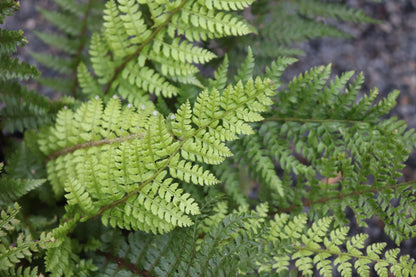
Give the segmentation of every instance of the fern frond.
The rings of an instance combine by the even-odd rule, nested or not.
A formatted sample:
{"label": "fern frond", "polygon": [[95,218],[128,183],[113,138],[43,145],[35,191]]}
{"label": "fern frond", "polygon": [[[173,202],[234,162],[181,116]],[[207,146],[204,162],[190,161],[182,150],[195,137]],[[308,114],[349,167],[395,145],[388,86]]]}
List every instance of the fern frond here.
{"label": "fern frond", "polygon": [[363,11],[354,9],[349,7],[333,3],[323,3],[315,0],[311,1],[299,0],[297,3],[300,14],[304,14],[309,17],[314,16],[318,16],[331,17],[335,19],[340,19],[353,22],[367,22],[376,23],[376,20],[366,15]]}
{"label": "fern frond", "polygon": [[226,54],[222,63],[214,73],[214,79],[209,79],[209,86],[210,88],[214,88],[218,90],[220,90],[224,89],[227,83],[227,75],[229,67],[229,62],[228,57]]}
{"label": "fern frond", "polygon": [[255,64],[255,62],[253,54],[251,49],[249,46],[247,56],[245,60],[241,66],[242,67],[238,69],[237,76],[235,77],[236,81],[239,81],[240,80],[244,82],[247,82],[250,77],[253,76],[253,71]]}
{"label": "fern frond", "polygon": [[15,277],[38,277],[43,275],[39,275],[37,266],[33,268],[27,267],[25,268],[21,266],[16,269],[11,269],[8,273],[7,271],[8,276]]}
{"label": "fern frond", "polygon": [[255,1],[253,0],[245,0],[233,1],[235,0],[229,1],[222,1],[212,0],[204,1],[200,0],[198,1],[201,5],[205,5],[208,9],[212,9],[227,10],[241,10],[248,7],[249,6]]}
{"label": "fern frond", "polygon": [[18,59],[14,58],[10,58],[9,56],[2,54],[4,55],[0,55],[0,62],[1,66],[0,71],[0,81],[4,81],[14,79],[26,80],[34,76],[38,76],[39,74],[38,70],[35,67],[23,62],[20,63]]}
{"label": "fern frond", "polygon": [[2,129],[6,128],[10,131],[18,130],[21,131],[28,129],[32,129],[41,127],[52,122],[54,115],[61,106],[60,104],[52,102],[45,97],[34,92],[35,91],[30,91],[25,87],[20,86],[18,83],[11,81],[0,81],[0,102],[1,102],[7,105],[0,111],[1,116],[4,118],[1,125]]}
{"label": "fern frond", "polygon": [[[378,104],[374,104],[376,95],[375,91],[359,101],[355,101],[362,83],[361,75],[347,87],[348,82],[353,77],[353,72],[346,73],[327,85],[330,74],[330,67],[319,67],[293,79],[279,94],[275,105],[280,108],[269,112],[271,116],[262,124],[255,126],[256,134],[234,143],[233,151],[238,154],[236,161],[240,167],[249,169],[249,176],[253,176],[260,186],[258,197],[264,200],[277,203],[281,209],[300,210],[306,205],[310,207],[309,217],[313,219],[321,218],[329,213],[335,216],[335,226],[342,226],[347,222],[344,211],[347,206],[354,210],[359,225],[365,225],[365,220],[376,214],[386,223],[386,232],[398,243],[414,234],[410,225],[413,219],[414,209],[413,205],[406,204],[410,212],[404,214],[400,205],[395,209],[388,199],[399,198],[408,203],[413,203],[413,196],[409,193],[414,184],[397,184],[404,161],[413,146],[407,143],[408,139],[414,137],[414,131],[407,131],[404,123],[393,118],[380,122],[378,118],[387,112],[395,105],[396,92]],[[268,76],[281,76],[281,71],[277,65],[268,70]],[[208,111],[213,110],[208,99],[201,109]],[[280,168],[286,171],[280,176],[275,171]],[[305,180],[309,187],[305,191],[304,184]],[[368,183],[369,178],[374,178],[374,182]],[[275,190],[269,187],[275,183]],[[289,61],[281,60],[282,65]]]}
{"label": "fern frond", "polygon": [[[92,57],[92,62],[100,83],[106,85],[105,94],[121,94],[128,99],[135,99],[129,90],[124,90],[124,94],[120,92],[122,84],[128,81],[132,87],[132,91],[142,91],[170,98],[178,94],[177,84],[190,84],[201,86],[200,82],[194,75],[200,71],[194,64],[204,64],[216,57],[213,53],[188,40],[195,40],[184,33],[198,32],[198,41],[200,36],[219,37],[234,35],[243,35],[253,31],[246,22],[232,15],[228,12],[223,12],[214,7],[207,9],[204,4],[196,1],[156,2],[139,2],[132,0],[124,0],[118,3],[112,1],[107,2],[105,10],[103,36],[95,35],[90,50]],[[226,10],[233,9],[240,9],[248,5],[250,1],[243,1],[239,3],[224,3],[220,6]],[[148,17],[144,3],[148,9],[151,18]],[[185,34],[186,39],[181,38],[181,34]],[[184,31],[180,26],[185,26]]]}
{"label": "fern frond", "polygon": [[[278,250],[281,254],[273,257],[275,264],[271,267],[279,272],[287,270],[290,264],[290,259],[294,261],[297,268],[305,275],[311,275],[315,266],[323,276],[333,276],[333,271],[334,267],[343,276],[352,276],[354,268],[359,276],[368,276],[370,271],[370,266],[374,265],[374,269],[383,276],[387,276],[390,267],[390,272],[397,276],[414,267],[414,260],[408,258],[408,263],[395,272],[393,268],[397,267],[400,259],[397,259],[398,249],[388,251],[383,254],[386,243],[377,243],[371,244],[365,247],[365,242],[368,236],[365,234],[358,234],[349,239],[347,236],[349,229],[346,227],[337,228],[329,232],[332,219],[328,217],[320,219],[314,222],[310,228],[306,228],[306,216],[303,215],[297,218],[291,219],[285,214],[275,215],[275,219],[271,223],[271,235],[277,234],[278,242],[277,247],[290,244],[286,251]],[[286,256],[288,252],[292,253],[289,260]],[[272,269],[265,267],[266,272]],[[400,258],[407,259],[406,255]],[[414,276],[414,273],[409,273],[410,276]]]}
{"label": "fern frond", "polygon": [[[137,111],[129,106],[121,108],[118,98],[112,98],[104,109],[102,101],[98,98],[83,105],[74,113],[68,109],[61,111],[58,115],[56,125],[43,133],[39,140],[40,149],[49,157],[47,167],[49,178],[55,191],[58,195],[63,193],[63,184],[67,183],[69,205],[86,218],[96,215],[89,215],[91,205],[101,207],[97,215],[102,215],[103,223],[130,229],[138,229],[155,232],[168,232],[175,226],[188,226],[193,223],[186,214],[198,214],[199,210],[190,196],[174,189],[172,179],[166,179],[169,175],[187,183],[203,185],[211,185],[218,182],[214,175],[195,162],[219,164],[232,153],[225,145],[225,141],[236,138],[239,133],[248,134],[252,132],[251,127],[246,123],[261,119],[259,112],[265,111],[272,102],[269,97],[274,95],[270,81],[258,79],[255,81],[251,80],[244,86],[241,82],[236,85],[227,87],[222,96],[215,90],[202,92],[192,108],[188,102],[182,105],[176,116],[170,119],[172,130],[168,129],[167,120],[157,112],[143,106],[144,110]],[[78,208],[72,207],[76,203]]]}
{"label": "fern frond", "polygon": [[2,175],[2,178],[0,178],[0,204],[8,204],[19,199],[21,197],[31,191],[39,187],[44,183],[45,183],[46,179],[17,179]]}
{"label": "fern frond", "polygon": [[46,270],[52,274],[49,275],[58,277],[64,275],[67,276],[72,276],[73,272],[72,269],[75,265],[72,259],[71,254],[71,243],[69,238],[67,238],[57,247],[52,248],[48,249],[46,256],[45,261]]}

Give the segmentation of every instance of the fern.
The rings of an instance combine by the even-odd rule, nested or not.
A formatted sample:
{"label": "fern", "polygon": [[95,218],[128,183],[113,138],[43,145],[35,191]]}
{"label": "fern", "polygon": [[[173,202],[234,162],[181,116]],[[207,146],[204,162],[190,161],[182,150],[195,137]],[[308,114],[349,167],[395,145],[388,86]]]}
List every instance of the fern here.
{"label": "fern", "polygon": [[[374,22],[363,13],[340,4],[320,1],[304,1],[198,0],[159,1],[131,0],[88,1],[58,0],[58,11],[41,10],[42,14],[62,32],[53,34],[37,33],[41,39],[65,53],[57,57],[34,53],[36,58],[62,74],[58,78],[42,81],[71,96],[52,101],[21,86],[18,82],[38,74],[35,68],[9,57],[26,42],[19,31],[0,30],[0,64],[4,73],[0,82],[2,133],[5,143],[0,189],[0,269],[0,276],[271,276],[312,275],[369,276],[373,272],[380,276],[416,276],[415,259],[380,241],[369,243],[367,234],[350,231],[348,224],[366,226],[366,220],[376,217],[383,222],[385,232],[397,245],[415,236],[415,182],[401,182],[403,163],[414,146],[415,134],[401,121],[387,116],[396,103],[397,90],[379,100],[376,88],[360,98],[364,77],[351,71],[332,78],[330,65],[313,68],[285,84],[281,79],[284,69],[297,60],[289,57],[275,57],[280,53],[299,53],[290,43],[312,37],[345,35],[333,26],[321,24],[317,17],[354,22]],[[16,1],[3,1],[0,5],[0,20],[20,8]],[[353,223],[345,213],[346,208],[354,212]],[[17,129],[24,137],[12,135]]]}

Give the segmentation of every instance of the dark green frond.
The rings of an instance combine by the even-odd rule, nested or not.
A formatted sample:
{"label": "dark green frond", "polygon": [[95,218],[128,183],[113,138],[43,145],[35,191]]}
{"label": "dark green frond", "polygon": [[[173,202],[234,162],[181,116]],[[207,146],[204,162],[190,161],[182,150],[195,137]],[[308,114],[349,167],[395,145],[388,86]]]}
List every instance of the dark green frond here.
{"label": "dark green frond", "polygon": [[28,91],[26,87],[22,87],[18,83],[10,81],[0,81],[0,102],[4,103],[7,105],[0,110],[0,114],[6,120],[2,120],[1,125],[2,129],[6,128],[10,131],[18,130],[21,131],[34,128],[39,128],[46,124],[51,123],[52,119],[59,108],[60,105],[56,106],[52,105],[50,101],[45,97],[38,94],[33,91]]}

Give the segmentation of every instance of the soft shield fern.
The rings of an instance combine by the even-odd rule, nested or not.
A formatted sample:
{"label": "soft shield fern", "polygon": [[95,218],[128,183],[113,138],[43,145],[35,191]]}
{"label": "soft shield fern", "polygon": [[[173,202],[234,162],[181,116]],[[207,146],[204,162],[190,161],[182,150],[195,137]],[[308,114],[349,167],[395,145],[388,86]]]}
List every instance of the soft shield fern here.
{"label": "soft shield fern", "polygon": [[[63,35],[38,34],[44,41],[64,51],[65,57],[55,58],[34,54],[39,59],[65,74],[65,79],[42,80],[59,91],[73,95],[53,101],[26,90],[16,81],[24,78],[25,71],[16,66],[0,85],[2,101],[1,116],[6,119],[2,135],[7,137],[9,146],[5,151],[4,172],[0,178],[0,276],[11,276],[317,276],[415,276],[416,268],[414,257],[400,254],[399,248],[388,246],[383,242],[369,242],[368,235],[351,230],[348,224],[365,226],[367,220],[375,216],[383,222],[385,231],[397,245],[415,236],[415,182],[401,182],[403,163],[414,146],[415,134],[400,120],[386,117],[395,104],[398,91],[378,101],[376,88],[362,98],[359,93],[365,78],[350,72],[331,78],[331,65],[313,68],[285,83],[280,80],[284,70],[297,60],[280,56],[263,70],[264,58],[276,55],[267,51],[274,39],[286,47],[291,42],[306,36],[340,35],[335,28],[316,22],[317,16],[364,22],[373,21],[362,13],[341,5],[318,1],[259,1],[252,6],[252,0],[189,0],[167,1],[124,0],[94,1],[58,0],[58,13],[42,10],[45,17],[63,31]],[[0,42],[0,52],[7,59],[22,42],[20,33],[5,32],[0,35],[8,39]],[[0,18],[19,7],[14,0],[0,4]],[[284,24],[275,28],[273,24],[284,19],[293,22],[294,33]],[[236,62],[235,49],[244,49],[243,63]],[[256,33],[264,44],[264,48],[250,42]],[[11,135],[12,130],[24,131],[23,138]],[[247,22],[266,25],[258,31]],[[223,54],[222,63],[215,72],[210,68],[215,66]],[[270,22],[270,16],[282,14],[276,22]],[[274,30],[282,30],[282,38],[272,35]],[[346,210],[352,211],[354,217],[346,217]],[[219,49],[224,41],[227,49]],[[25,115],[37,115],[30,120]]]}

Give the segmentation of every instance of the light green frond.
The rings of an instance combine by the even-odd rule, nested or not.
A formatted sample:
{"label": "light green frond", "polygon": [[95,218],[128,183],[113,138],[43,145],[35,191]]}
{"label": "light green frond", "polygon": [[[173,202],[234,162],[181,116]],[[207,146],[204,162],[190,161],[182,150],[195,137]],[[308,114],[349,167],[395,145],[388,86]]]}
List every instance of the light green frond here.
{"label": "light green frond", "polygon": [[213,9],[226,10],[241,10],[251,5],[254,1],[255,0],[225,0],[227,1],[219,0],[210,0],[206,1],[198,0],[198,3],[205,6],[209,9]]}
{"label": "light green frond", "polygon": [[81,88],[83,93],[91,98],[97,95],[102,96],[102,90],[100,86],[94,78],[92,77],[84,63],[80,63],[78,66],[77,71],[77,77]]}
{"label": "light green frond", "polygon": [[141,43],[150,36],[151,32],[147,27],[142,17],[142,13],[139,9],[139,5],[133,0],[120,0],[119,10],[123,13],[120,17],[123,22],[124,27],[126,32],[129,36],[132,36],[131,41],[133,43]]}
{"label": "light green frond", "polygon": [[113,52],[116,57],[121,58],[126,56],[134,51],[130,46],[128,39],[128,35],[121,31],[124,29],[124,24],[120,16],[116,3],[112,0],[111,0],[106,3],[106,7],[104,10],[104,21],[103,25],[104,31],[104,35],[109,46]]}
{"label": "light green frond", "polygon": [[189,136],[196,131],[193,127],[191,123],[193,122],[191,121],[192,115],[192,110],[189,101],[186,101],[177,111],[177,112],[172,119],[174,119],[171,124],[172,124],[172,131],[174,135],[181,139]]}
{"label": "light green frond", "polygon": [[66,183],[64,188],[67,193],[65,196],[69,204],[74,206],[77,205],[84,211],[87,213],[91,214],[98,211],[97,210],[92,203],[92,200],[90,196],[83,186],[78,180],[74,179],[70,180]]}
{"label": "light green frond", "polygon": [[92,35],[91,43],[89,51],[93,68],[98,77],[98,83],[103,84],[107,83],[111,79],[116,66],[113,62],[108,55],[109,50],[108,49],[102,38],[97,32]]}
{"label": "light green frond", "polygon": [[[176,226],[188,226],[193,223],[186,214],[199,214],[199,209],[190,195],[176,188],[176,184],[167,175],[187,183],[198,185],[212,185],[219,182],[213,174],[195,161],[207,164],[218,164],[232,154],[225,144],[229,137],[214,138],[209,133],[225,130],[232,135],[233,140],[242,128],[234,128],[225,122],[229,121],[240,127],[259,119],[258,111],[265,111],[266,106],[272,103],[269,98],[274,94],[269,80],[250,81],[244,86],[241,82],[235,87],[229,86],[222,97],[217,90],[205,91],[200,94],[193,108],[188,102],[184,103],[174,118],[166,119],[157,112],[152,110],[152,106],[135,109],[130,105],[122,107],[118,98],[114,97],[104,106],[102,100],[96,98],[80,106],[75,113],[65,108],[59,113],[56,124],[40,136],[39,143],[40,147],[49,160],[47,164],[48,176],[57,195],[62,194],[65,183],[67,193],[68,205],[75,213],[84,214],[82,220],[91,216],[94,211],[100,214],[105,225],[130,229],[139,229],[156,233],[170,231]],[[221,100],[229,94],[235,96],[234,103]],[[186,131],[179,131],[183,126]]]}
{"label": "light green frond", "polygon": [[[179,160],[179,155],[177,158],[172,160],[172,164],[170,167],[170,174],[174,177],[187,182],[191,182],[195,184],[198,184],[202,186],[207,185],[211,185],[215,184],[219,182],[216,178],[210,171],[206,170],[199,166],[190,162],[187,162],[183,160],[176,162],[176,160]],[[183,158],[188,159],[188,155]]]}
{"label": "light green frond", "polygon": [[230,14],[219,11],[214,10],[210,10],[196,3],[195,2],[192,6],[188,6],[182,11],[181,20],[186,24],[194,26],[197,28],[199,27],[210,32],[216,37],[221,37],[234,35],[235,36],[240,36],[248,34],[253,32],[253,30],[247,23],[236,17]]}
{"label": "light green frond", "polygon": [[281,77],[286,67],[296,62],[298,60],[294,58],[284,57],[279,57],[279,58],[271,63],[269,67],[267,67],[265,71],[268,78],[270,78],[276,85],[276,86],[281,83]]}
{"label": "light green frond", "polygon": [[156,37],[154,41],[153,48],[154,54],[149,56],[152,57],[159,53],[163,54],[163,57],[176,61],[191,63],[198,63],[203,64],[208,62],[217,56],[215,54],[207,50],[179,38],[174,38],[170,43],[163,41],[164,33],[162,33]]}
{"label": "light green frond", "polygon": [[128,63],[127,70],[123,71],[123,78],[129,81],[133,85],[135,85],[144,90],[157,95],[162,95],[166,97],[171,97],[177,95],[179,89],[173,85],[166,80],[163,76],[154,70],[145,66],[139,67],[134,63]]}

